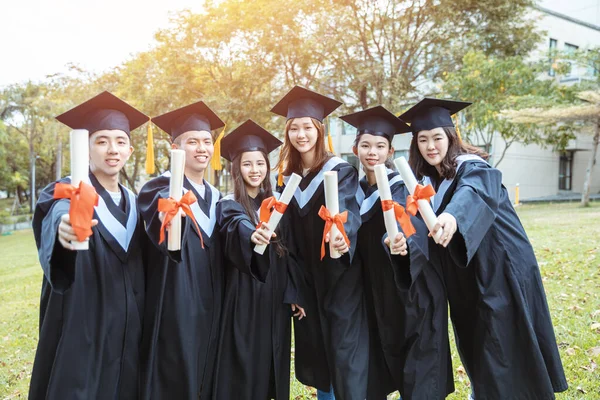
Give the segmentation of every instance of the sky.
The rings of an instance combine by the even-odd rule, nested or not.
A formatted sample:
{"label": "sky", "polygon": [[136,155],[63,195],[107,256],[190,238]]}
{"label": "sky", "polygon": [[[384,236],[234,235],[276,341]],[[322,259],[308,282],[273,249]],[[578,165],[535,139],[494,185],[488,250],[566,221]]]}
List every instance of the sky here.
{"label": "sky", "polygon": [[[0,49],[0,87],[29,80],[36,81],[42,80],[48,75],[67,71],[67,65],[73,63],[88,71],[100,73],[118,65],[125,61],[133,54],[149,49],[154,41],[154,33],[159,29],[169,27],[169,17],[175,12],[186,8],[195,11],[199,11],[199,0],[21,0],[3,2],[0,35],[2,42]],[[541,0],[540,5],[561,12],[600,26],[600,0]]]}
{"label": "sky", "polygon": [[0,48],[0,87],[29,80],[37,81],[42,80],[48,75],[67,71],[67,65],[72,62],[89,71],[102,72],[120,64],[126,60],[133,54],[149,49],[154,41],[154,33],[159,29],[169,27],[169,18],[175,12],[186,8],[195,11],[199,11],[198,1],[188,0],[21,0],[2,2],[2,21],[0,25],[0,35],[3,44]]}

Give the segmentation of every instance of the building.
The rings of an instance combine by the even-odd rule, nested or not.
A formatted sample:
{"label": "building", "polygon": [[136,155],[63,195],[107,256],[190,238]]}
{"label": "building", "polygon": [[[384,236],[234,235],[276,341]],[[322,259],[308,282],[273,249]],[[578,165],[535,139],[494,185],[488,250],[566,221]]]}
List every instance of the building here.
{"label": "building", "polygon": [[[572,193],[581,193],[592,146],[592,135],[588,132],[579,132],[576,139],[572,141],[564,152],[558,153],[549,148],[543,148],[538,145],[523,145],[515,143],[508,149],[498,167],[503,173],[503,182],[514,201],[515,189],[518,183],[520,190],[520,199],[528,199]],[[600,0],[572,0],[568,2],[560,0],[543,0],[532,12],[533,16],[539,19],[539,27],[546,32],[546,37],[532,56],[538,58],[548,58],[549,49],[570,52],[580,49],[600,47]],[[355,137],[355,129],[333,118],[330,122],[335,150],[341,157],[358,167],[358,161],[352,152],[352,147]],[[585,79],[596,79],[597,71],[585,66],[573,66],[567,76],[556,76],[549,61],[548,78],[556,79],[563,84],[573,84]],[[395,150],[395,157],[402,155],[407,156],[412,134],[396,135],[393,143]],[[492,163],[501,157],[504,150],[504,141],[497,135],[493,141],[491,155]],[[591,193],[600,193],[600,163],[596,163],[592,173]]]}

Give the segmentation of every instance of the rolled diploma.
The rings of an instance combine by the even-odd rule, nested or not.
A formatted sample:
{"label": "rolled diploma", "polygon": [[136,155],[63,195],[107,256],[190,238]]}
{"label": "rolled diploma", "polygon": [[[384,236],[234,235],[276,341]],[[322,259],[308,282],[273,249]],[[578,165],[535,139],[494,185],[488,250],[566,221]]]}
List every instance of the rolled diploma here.
{"label": "rolled diploma", "polygon": [[[86,182],[89,171],[89,134],[88,130],[82,129],[75,129],[70,132],[70,158],[71,184],[77,188],[82,181]],[[82,242],[72,241],[71,244],[74,250],[89,250],[89,241],[87,240]]]}
{"label": "rolled diploma", "polygon": [[[300,183],[302,178],[298,174],[292,173],[280,197],[279,202],[283,203],[288,205],[292,197]],[[275,209],[269,218],[267,223],[270,229],[271,234],[275,230],[282,217],[282,214]],[[257,254],[263,255],[267,245],[255,245],[254,250]]]}
{"label": "rolled diploma", "polygon": [[[411,195],[413,195],[417,185],[417,181],[405,157],[398,157],[394,162],[404,181]],[[424,221],[430,232],[432,231],[437,222],[437,217],[429,202],[425,200],[418,200],[418,207],[419,211],[423,217]],[[436,243],[439,243],[443,234],[443,229],[439,229],[433,238]]]}
{"label": "rolled diploma", "polygon": [[[382,164],[375,165],[375,173],[378,191],[381,201],[388,200],[392,200],[391,190],[389,184],[386,167]],[[396,236],[399,232],[397,225],[394,209],[383,211],[384,222],[390,243],[390,249],[392,255],[400,254],[397,252],[391,251],[391,245]]]}
{"label": "rolled diploma", "polygon": [[[169,190],[169,196],[177,201],[181,200],[183,189],[183,183],[185,160],[185,150],[173,149],[171,151],[171,171]],[[171,221],[168,233],[168,250],[171,251],[181,250],[181,216],[179,212]]]}
{"label": "rolled diploma", "polygon": [[[338,184],[337,175],[337,171],[329,171],[324,173],[325,206],[329,211],[331,216],[333,217],[339,213]],[[333,259],[341,258],[341,254],[334,249],[332,244],[339,231],[336,225],[333,223],[330,233],[330,240],[329,244],[330,252],[330,257]]]}

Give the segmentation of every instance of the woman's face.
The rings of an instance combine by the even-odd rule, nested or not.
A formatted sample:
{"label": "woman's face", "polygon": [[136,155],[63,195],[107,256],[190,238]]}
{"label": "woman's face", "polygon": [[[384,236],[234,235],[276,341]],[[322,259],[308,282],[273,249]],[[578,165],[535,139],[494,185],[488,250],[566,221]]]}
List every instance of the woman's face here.
{"label": "woman's face", "polygon": [[292,120],[288,132],[288,137],[293,147],[301,154],[307,153],[314,150],[317,142],[318,135],[318,131],[310,117],[304,117],[302,118],[296,118]]}
{"label": "woman's face", "polygon": [[357,146],[355,149],[355,153],[359,159],[366,173],[367,172],[374,172],[375,165],[382,164],[393,154],[393,148],[391,148],[388,140],[384,137],[365,133],[360,136]]}
{"label": "woman's face", "polygon": [[419,151],[427,163],[437,168],[443,161],[448,151],[449,141],[447,136],[442,127],[438,127],[431,130],[418,132],[417,137]]}
{"label": "woman's face", "polygon": [[240,164],[240,171],[245,184],[248,189],[258,189],[266,177],[267,173],[267,162],[262,152],[260,151],[248,151],[250,152],[245,152],[241,155]]}

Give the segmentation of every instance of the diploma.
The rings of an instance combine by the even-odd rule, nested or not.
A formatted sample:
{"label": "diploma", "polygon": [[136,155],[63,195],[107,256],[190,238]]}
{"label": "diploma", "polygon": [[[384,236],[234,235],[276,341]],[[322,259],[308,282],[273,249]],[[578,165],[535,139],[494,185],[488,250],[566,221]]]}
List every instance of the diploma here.
{"label": "diploma", "polygon": [[[171,172],[169,190],[169,196],[178,202],[182,199],[185,159],[185,150],[173,149],[171,151]],[[177,213],[171,221],[168,233],[168,250],[172,251],[181,250],[181,214]]]}
{"label": "diploma", "polygon": [[[75,129],[70,132],[70,159],[71,185],[78,187],[82,181],[84,182],[87,180],[89,172],[89,134],[88,130],[82,129]],[[76,241],[72,241],[71,244],[74,250],[89,250],[89,241],[87,240],[82,242]]]}
{"label": "diploma", "polygon": [[[325,203],[326,208],[328,209],[332,217],[339,214],[338,184],[337,175],[337,171],[329,171],[324,173],[324,181]],[[330,240],[329,244],[330,252],[330,257],[333,259],[341,258],[341,254],[333,249],[333,242],[339,231],[335,224],[333,224],[330,231]]]}
{"label": "diploma", "polygon": [[[411,195],[413,195],[417,185],[417,181],[405,157],[399,157],[393,161],[401,175],[401,176]],[[430,232],[432,231],[437,222],[437,217],[430,204],[427,200],[419,199],[418,202],[418,208],[423,218],[426,225]],[[436,243],[439,243],[443,234],[443,230],[439,229],[433,238]]]}
{"label": "diploma", "polygon": [[[292,173],[280,197],[279,202],[284,204],[287,206],[291,200],[294,194],[302,179],[298,174]],[[270,229],[269,233],[271,234],[275,230],[283,215],[283,214],[276,209],[274,209],[269,218],[267,224]],[[267,245],[255,245],[254,250],[257,254],[263,255]]]}
{"label": "diploma", "polygon": [[[392,200],[391,190],[389,184],[386,168],[384,164],[379,164],[374,167],[378,191],[381,201]],[[391,245],[396,236],[399,232],[397,225],[395,212],[393,208],[383,212],[384,222],[390,243],[390,251],[391,249]],[[398,254],[400,253],[391,251],[391,254]]]}

